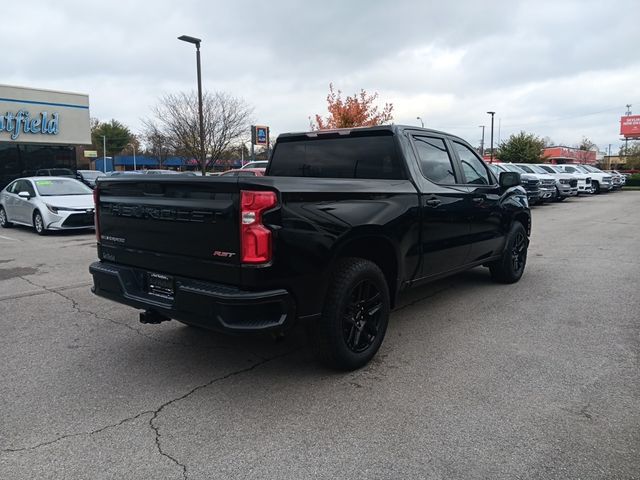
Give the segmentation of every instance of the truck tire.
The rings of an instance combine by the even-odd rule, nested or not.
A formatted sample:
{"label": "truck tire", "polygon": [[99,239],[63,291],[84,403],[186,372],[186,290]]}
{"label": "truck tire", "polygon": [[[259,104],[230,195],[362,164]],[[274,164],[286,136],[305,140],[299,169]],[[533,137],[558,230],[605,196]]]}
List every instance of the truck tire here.
{"label": "truck tire", "polygon": [[593,193],[598,194],[602,193],[601,192],[599,182],[595,181],[593,182],[592,183],[592,189]]}
{"label": "truck tire", "polygon": [[9,228],[13,226],[13,224],[12,223],[8,221],[8,216],[7,218],[6,212],[3,207],[0,207],[0,226],[3,228]]}
{"label": "truck tire", "polygon": [[489,265],[491,275],[493,280],[500,283],[510,284],[519,281],[523,274],[526,265],[527,251],[529,242],[525,228],[519,221],[514,221],[507,236],[505,248],[501,258]]}
{"label": "truck tire", "polygon": [[325,300],[321,318],[311,326],[311,339],[317,359],[328,367],[340,370],[354,370],[367,364],[377,352],[384,338],[389,318],[390,302],[388,287],[384,274],[376,264],[368,260],[357,258],[345,258],[339,260],[333,273],[331,281]]}

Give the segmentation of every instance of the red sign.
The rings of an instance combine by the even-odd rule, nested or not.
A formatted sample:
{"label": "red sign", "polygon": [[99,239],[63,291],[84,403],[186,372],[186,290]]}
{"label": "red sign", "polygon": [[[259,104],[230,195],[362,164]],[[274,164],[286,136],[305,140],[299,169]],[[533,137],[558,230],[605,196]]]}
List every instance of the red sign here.
{"label": "red sign", "polygon": [[621,123],[620,134],[628,138],[640,138],[640,115],[621,116]]}

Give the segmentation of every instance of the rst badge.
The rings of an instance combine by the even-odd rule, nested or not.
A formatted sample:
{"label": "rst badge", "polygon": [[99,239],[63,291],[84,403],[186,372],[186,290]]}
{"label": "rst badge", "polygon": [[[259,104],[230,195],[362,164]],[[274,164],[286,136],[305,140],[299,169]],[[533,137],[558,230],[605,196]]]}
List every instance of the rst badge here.
{"label": "rst badge", "polygon": [[218,251],[214,251],[213,254],[214,257],[231,258],[235,256],[237,254],[232,252]]}

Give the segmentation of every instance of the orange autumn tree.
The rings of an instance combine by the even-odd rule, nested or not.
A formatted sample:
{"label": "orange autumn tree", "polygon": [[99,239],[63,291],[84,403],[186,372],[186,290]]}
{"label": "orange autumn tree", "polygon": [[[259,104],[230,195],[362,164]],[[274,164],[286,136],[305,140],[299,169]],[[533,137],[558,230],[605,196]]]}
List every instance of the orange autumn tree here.
{"label": "orange autumn tree", "polygon": [[390,103],[385,103],[383,110],[380,112],[378,106],[374,104],[378,97],[378,93],[368,94],[363,88],[359,93],[342,99],[342,91],[334,89],[332,82],[329,86],[330,91],[327,97],[329,116],[324,119],[319,115],[315,114],[315,123],[310,119],[311,130],[318,130],[339,128],[362,127],[380,125],[389,122],[393,119],[392,112],[394,106]]}

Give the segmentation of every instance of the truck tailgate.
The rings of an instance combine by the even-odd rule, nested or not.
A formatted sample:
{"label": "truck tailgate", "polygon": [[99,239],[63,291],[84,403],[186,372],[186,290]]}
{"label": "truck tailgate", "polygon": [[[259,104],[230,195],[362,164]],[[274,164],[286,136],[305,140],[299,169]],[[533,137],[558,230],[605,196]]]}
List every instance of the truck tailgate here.
{"label": "truck tailgate", "polygon": [[239,193],[237,178],[201,178],[169,176],[165,178],[120,178],[100,181],[98,189],[99,256],[103,260],[163,273],[223,283],[238,283],[240,279],[239,215],[238,211]]}

